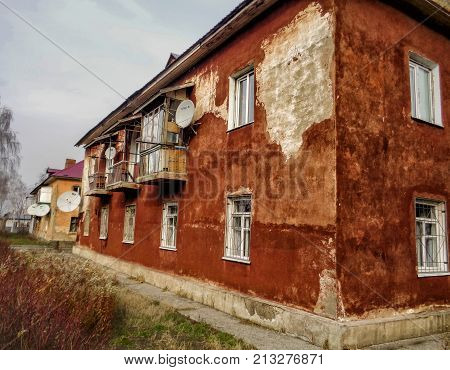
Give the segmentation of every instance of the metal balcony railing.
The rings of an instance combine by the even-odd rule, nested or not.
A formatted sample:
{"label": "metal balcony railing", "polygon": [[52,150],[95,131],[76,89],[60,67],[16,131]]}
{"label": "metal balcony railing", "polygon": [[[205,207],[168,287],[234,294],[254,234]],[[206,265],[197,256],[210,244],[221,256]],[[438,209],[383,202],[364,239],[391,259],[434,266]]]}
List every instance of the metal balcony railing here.
{"label": "metal balcony railing", "polygon": [[139,167],[139,179],[144,181],[148,178],[155,179],[178,179],[182,180],[186,175],[186,152],[185,148],[163,147],[159,148],[141,155]]}
{"label": "metal balcony railing", "polygon": [[121,183],[134,183],[136,163],[128,161],[122,161],[113,165],[109,170],[107,177],[107,181],[106,186],[110,186]]}
{"label": "metal balcony railing", "polygon": [[89,182],[89,190],[92,191],[101,190],[105,190],[106,179],[106,175],[103,173],[95,173],[93,174],[88,176]]}

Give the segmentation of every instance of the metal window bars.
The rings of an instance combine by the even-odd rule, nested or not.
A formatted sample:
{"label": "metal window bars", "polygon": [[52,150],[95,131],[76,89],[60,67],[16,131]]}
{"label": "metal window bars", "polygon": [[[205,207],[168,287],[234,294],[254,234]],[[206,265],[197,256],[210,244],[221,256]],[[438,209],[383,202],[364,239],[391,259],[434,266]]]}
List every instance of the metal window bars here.
{"label": "metal window bars", "polygon": [[135,205],[129,205],[131,206],[126,206],[125,210],[124,227],[124,237],[123,241],[129,243],[130,243],[134,242],[134,238],[135,222],[136,209]]}
{"label": "metal window bars", "polygon": [[251,217],[251,197],[240,197],[238,198],[229,198],[227,206],[227,241],[225,249],[225,256],[236,259],[245,260],[249,260],[250,256],[250,239]]}
{"label": "metal window bars", "polygon": [[416,220],[416,241],[417,255],[418,273],[439,273],[448,272],[448,242],[445,206],[445,202],[438,202],[427,200],[417,199],[415,204]]}

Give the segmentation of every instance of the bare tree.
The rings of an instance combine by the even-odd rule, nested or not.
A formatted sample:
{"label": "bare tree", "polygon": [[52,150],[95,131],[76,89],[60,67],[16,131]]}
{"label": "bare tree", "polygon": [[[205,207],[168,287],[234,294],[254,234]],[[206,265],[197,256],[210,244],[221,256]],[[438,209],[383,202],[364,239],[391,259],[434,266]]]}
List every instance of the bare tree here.
{"label": "bare tree", "polygon": [[18,171],[17,171],[20,161],[20,144],[15,133],[11,128],[11,123],[13,119],[13,113],[9,108],[2,106],[0,101],[0,214],[1,214],[6,201],[12,189],[11,187],[13,181],[19,178]]}

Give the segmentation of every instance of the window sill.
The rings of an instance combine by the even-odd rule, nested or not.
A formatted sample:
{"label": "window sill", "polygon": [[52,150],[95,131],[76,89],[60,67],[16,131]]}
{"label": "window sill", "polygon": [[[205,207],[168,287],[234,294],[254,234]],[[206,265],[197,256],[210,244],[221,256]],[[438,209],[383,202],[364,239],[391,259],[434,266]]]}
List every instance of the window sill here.
{"label": "window sill", "polygon": [[99,237],[99,240],[107,240],[107,237]]}
{"label": "window sill", "polygon": [[177,250],[176,248],[164,247],[162,246],[158,249],[162,250],[176,252]]}
{"label": "window sill", "polygon": [[416,121],[418,123],[420,123],[428,125],[433,127],[438,128],[444,129],[444,126],[442,125],[427,121],[411,116],[411,120]]}
{"label": "window sill", "polygon": [[222,257],[222,260],[244,264],[250,265],[251,264],[250,260],[241,259],[237,258],[229,257]]}
{"label": "window sill", "polygon": [[229,129],[227,129],[227,133],[230,133],[240,129],[243,128],[250,126],[254,124],[254,120],[253,122],[248,123],[240,126]]}
{"label": "window sill", "polygon": [[446,276],[450,276],[450,272],[426,272],[422,273],[418,273],[418,276],[419,278],[432,277]]}
{"label": "window sill", "polygon": [[134,241],[127,241],[123,240],[122,243],[125,244],[131,244],[129,245],[134,244]]}

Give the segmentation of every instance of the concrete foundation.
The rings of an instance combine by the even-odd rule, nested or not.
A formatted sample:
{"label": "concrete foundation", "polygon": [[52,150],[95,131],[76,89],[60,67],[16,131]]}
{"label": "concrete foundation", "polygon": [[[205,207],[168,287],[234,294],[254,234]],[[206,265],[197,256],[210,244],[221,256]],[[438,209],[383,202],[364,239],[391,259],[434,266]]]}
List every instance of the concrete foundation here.
{"label": "concrete foundation", "polygon": [[333,320],[297,309],[281,305],[277,303],[250,296],[190,278],[163,273],[138,264],[132,263],[95,252],[89,248],[74,246],[72,253],[117,271],[145,281],[150,284],[176,293],[180,295],[242,319],[247,320],[256,324],[293,335],[323,348],[336,349],[354,349],[406,339],[426,336],[443,333],[450,331],[450,310],[437,310],[415,314],[400,315],[390,318],[349,321],[345,322]]}

